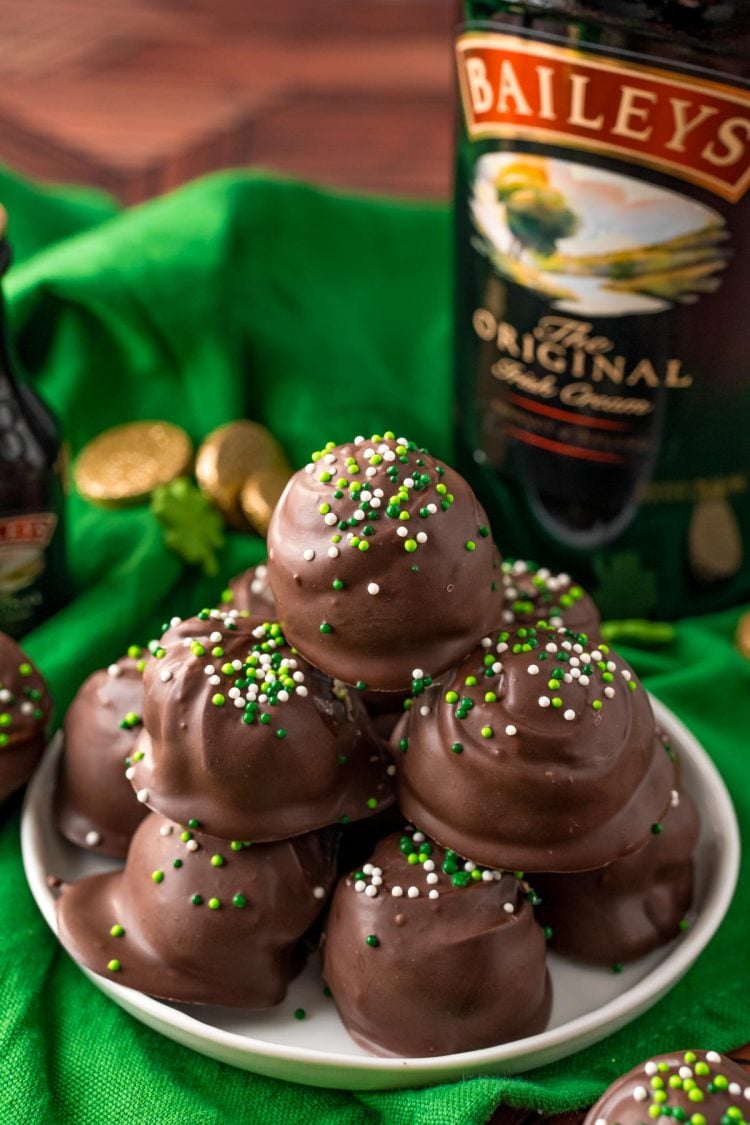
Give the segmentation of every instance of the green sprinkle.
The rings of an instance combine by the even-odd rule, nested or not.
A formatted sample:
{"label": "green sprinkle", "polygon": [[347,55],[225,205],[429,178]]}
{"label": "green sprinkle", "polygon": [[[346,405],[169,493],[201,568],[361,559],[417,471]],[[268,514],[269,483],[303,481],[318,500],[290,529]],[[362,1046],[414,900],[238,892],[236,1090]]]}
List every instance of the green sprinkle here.
{"label": "green sprinkle", "polygon": [[336,590],[340,590],[344,588],[344,582],[340,579],[335,579],[332,583],[332,587]]}
{"label": "green sprinkle", "polygon": [[119,972],[121,969],[121,964],[119,960],[115,959],[111,959],[107,964],[107,969],[111,972]]}
{"label": "green sprinkle", "polygon": [[28,663],[22,663],[18,670],[21,676],[26,677],[30,676],[33,671],[32,665]]}
{"label": "green sprinkle", "polygon": [[329,623],[325,622],[319,626],[319,632],[324,635],[330,634],[332,631],[332,627]]}
{"label": "green sprinkle", "polygon": [[188,821],[188,827],[191,829],[198,829],[200,826],[200,822],[194,818],[190,818]]}
{"label": "green sprinkle", "polygon": [[370,934],[365,938],[365,942],[369,947],[374,948],[378,947],[380,943],[378,936],[374,934]]}
{"label": "green sprinkle", "polygon": [[124,936],[125,932],[124,927],[119,924],[114,924],[110,929],[110,934],[114,937],[120,937]]}
{"label": "green sprinkle", "polygon": [[151,876],[153,883],[160,884],[164,879],[164,872],[160,870],[155,870]]}
{"label": "green sprinkle", "polygon": [[225,863],[223,856],[219,854],[216,854],[212,856],[210,861],[212,866],[217,867],[222,867]]}
{"label": "green sprinkle", "polygon": [[226,701],[224,695],[220,693],[216,693],[212,698],[212,704],[218,707],[224,706]]}
{"label": "green sprinkle", "polygon": [[478,532],[481,537],[486,538],[490,535],[490,529],[485,525],[483,525],[478,528]]}
{"label": "green sprinkle", "polygon": [[401,738],[399,741],[399,749],[403,754],[408,750],[409,742],[408,738]]}
{"label": "green sprinkle", "polygon": [[209,899],[208,904],[209,908],[213,910],[218,910],[221,906],[221,901],[217,898],[213,897]]}
{"label": "green sprinkle", "polygon": [[[619,962],[615,962],[612,966],[612,971],[616,974],[622,973],[623,969],[623,964]],[[654,1080],[652,1080],[652,1087],[654,1083]],[[659,1081],[663,1083],[660,1078]]]}
{"label": "green sprinkle", "polygon": [[203,902],[203,897],[199,894],[192,894],[190,902],[191,900],[192,905],[197,906],[201,905]]}
{"label": "green sprinkle", "polygon": [[494,731],[491,726],[484,726],[481,731],[482,737],[486,739],[493,737]]}
{"label": "green sprinkle", "polygon": [[246,899],[244,895],[240,893],[237,893],[233,896],[232,903],[234,907],[240,909],[246,907]]}
{"label": "green sprinkle", "polygon": [[445,693],[444,698],[445,702],[449,704],[453,704],[459,701],[459,694],[452,690],[450,690]]}
{"label": "green sprinkle", "polygon": [[592,707],[594,711],[600,711],[603,705],[601,700],[596,699],[592,703]]}
{"label": "green sprinkle", "polygon": [[373,809],[377,808],[378,801],[375,797],[371,797],[367,799],[366,804],[368,808]]}
{"label": "green sprinkle", "polygon": [[456,754],[462,753],[464,748],[461,742],[454,742],[451,746],[451,751]]}
{"label": "green sprinkle", "polygon": [[476,551],[476,545],[475,541],[471,540],[467,540],[464,545],[465,549],[470,552]]}
{"label": "green sprinkle", "polygon": [[297,1008],[294,1013],[294,1018],[297,1020],[304,1020],[306,1017],[306,1011],[302,1008]]}
{"label": "green sprinkle", "polygon": [[663,825],[659,822],[655,822],[651,827],[652,834],[657,835],[661,834],[663,830]]}
{"label": "green sprinkle", "polygon": [[417,540],[409,538],[405,540],[404,544],[404,548],[407,552],[412,553],[416,551],[418,547]]}
{"label": "green sprinkle", "polygon": [[173,867],[177,869],[181,868],[183,866],[183,862],[181,859],[177,858],[172,861],[172,863]]}

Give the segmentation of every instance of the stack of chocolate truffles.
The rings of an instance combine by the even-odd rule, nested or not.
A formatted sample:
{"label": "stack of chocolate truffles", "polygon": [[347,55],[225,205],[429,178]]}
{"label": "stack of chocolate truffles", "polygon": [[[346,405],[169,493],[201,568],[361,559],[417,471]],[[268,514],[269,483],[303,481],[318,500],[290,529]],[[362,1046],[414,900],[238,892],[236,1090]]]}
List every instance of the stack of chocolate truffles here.
{"label": "stack of chocolate truffles", "polygon": [[320,943],[323,978],[348,1032],[365,1049],[382,1055],[431,1056],[483,1048],[543,1031],[553,1001],[546,949],[611,969],[677,936],[690,905],[698,816],[680,782],[676,752],[656,727],[648,697],[629,665],[600,639],[597,607],[575,581],[527,562],[502,560],[481,506],[462,476],[412,442],[388,432],[319,450],[287,484],[268,529],[268,563],[233,579],[218,608],[172,623],[144,653],[136,650],[84,684],[68,715],[57,805],[58,826],[77,845],[126,856],[124,869],[64,886],[58,902],[59,935],[71,954],[89,969],[149,994],[181,1001],[260,1008],[279,1003],[314,940]]}

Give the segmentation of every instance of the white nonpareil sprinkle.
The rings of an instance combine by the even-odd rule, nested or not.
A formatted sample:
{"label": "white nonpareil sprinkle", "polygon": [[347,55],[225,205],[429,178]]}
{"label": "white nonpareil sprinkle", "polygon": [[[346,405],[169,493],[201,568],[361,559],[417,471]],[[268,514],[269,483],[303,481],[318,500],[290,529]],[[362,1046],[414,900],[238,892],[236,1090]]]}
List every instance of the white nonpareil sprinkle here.
{"label": "white nonpareil sprinkle", "polygon": [[[645,1063],[644,1068],[645,1073],[650,1077],[656,1075],[658,1068],[656,1063],[650,1060]],[[682,1070],[687,1068],[681,1068],[680,1075],[682,1077]],[[692,1072],[689,1073],[688,1077],[692,1076]]]}
{"label": "white nonpareil sprinkle", "polygon": [[538,701],[538,705],[543,708],[546,708],[550,706],[550,701],[549,697],[541,696]]}
{"label": "white nonpareil sprinkle", "polygon": [[706,1054],[706,1061],[715,1064],[719,1064],[721,1061],[721,1057],[719,1053],[714,1051],[708,1051]]}
{"label": "white nonpareil sprinkle", "polygon": [[564,719],[568,721],[573,721],[576,717],[576,712],[572,709],[567,709],[564,713]]}
{"label": "white nonpareil sprinkle", "polygon": [[410,886],[407,891],[407,896],[410,898],[414,898],[419,897],[420,892],[418,887],[414,886]]}
{"label": "white nonpareil sprinkle", "polygon": [[428,892],[428,897],[431,899],[436,899],[440,897],[440,893],[437,889],[433,889]]}
{"label": "white nonpareil sprinkle", "polygon": [[493,875],[492,871],[488,870],[484,870],[482,873],[482,881],[489,882],[493,881]]}
{"label": "white nonpareil sprinkle", "polygon": [[136,795],[137,800],[141,803],[146,803],[149,799],[149,790],[144,788],[138,791]]}
{"label": "white nonpareil sprinkle", "polygon": [[434,860],[430,859],[425,861],[423,865],[423,870],[429,873],[434,872],[435,868],[435,864]]}
{"label": "white nonpareil sprinkle", "polygon": [[470,872],[476,869],[476,865],[473,861],[467,860],[464,864],[464,871]]}
{"label": "white nonpareil sprinkle", "polygon": [[325,514],[324,519],[324,523],[328,526],[334,526],[338,521],[336,514],[331,512]]}
{"label": "white nonpareil sprinkle", "polygon": [[425,532],[418,532],[416,535],[416,539],[418,543],[423,544],[427,541],[428,537]]}
{"label": "white nonpareil sprinkle", "polygon": [[377,875],[373,875],[371,881],[373,886],[378,887],[382,885],[383,881],[382,876]]}
{"label": "white nonpareil sprinkle", "polygon": [[512,724],[508,724],[505,728],[505,734],[511,737],[517,735],[517,727]]}
{"label": "white nonpareil sprinkle", "polygon": [[[107,671],[108,675],[114,678],[119,678],[122,674],[122,670],[118,664],[114,663],[109,665]],[[8,697],[10,693],[2,692],[0,694],[0,702],[5,702],[7,701],[4,697],[7,693]]]}
{"label": "white nonpareil sprinkle", "polygon": [[420,714],[423,716],[428,716],[431,710],[429,706],[425,704],[420,707]]}
{"label": "white nonpareil sprinkle", "polygon": [[172,672],[167,669],[163,669],[160,673],[160,680],[165,683],[171,681],[172,677]]}
{"label": "white nonpareil sprinkle", "polygon": [[221,682],[220,675],[215,674],[210,676],[208,682],[214,686],[218,686]]}
{"label": "white nonpareil sprinkle", "polygon": [[631,673],[628,669],[624,669],[620,671],[622,676],[628,682],[632,677]]}
{"label": "white nonpareil sprinkle", "polygon": [[596,1120],[595,1125],[608,1125],[608,1121],[604,1118],[600,1118]]}
{"label": "white nonpareil sprinkle", "polygon": [[173,825],[162,825],[160,829],[160,835],[167,837],[168,836],[172,835],[173,831]]}
{"label": "white nonpareil sprinkle", "polygon": [[222,639],[222,634],[218,631],[213,631],[209,636],[209,641],[215,644],[219,643]]}
{"label": "white nonpareil sprinkle", "polygon": [[437,873],[433,871],[427,874],[426,878],[426,882],[431,885],[435,884],[439,881],[439,877]]}
{"label": "white nonpareil sprinkle", "polygon": [[492,671],[494,674],[498,674],[503,670],[503,665],[501,661],[496,661],[492,666]]}
{"label": "white nonpareil sprinkle", "polygon": [[305,561],[312,561],[315,557],[315,551],[310,548],[305,549],[302,556]]}
{"label": "white nonpareil sprinkle", "polygon": [[378,890],[377,886],[371,884],[366,886],[364,894],[368,897],[377,897],[378,893]]}
{"label": "white nonpareil sprinkle", "polygon": [[372,875],[374,870],[372,863],[366,863],[362,868],[364,874],[368,875]]}
{"label": "white nonpareil sprinkle", "polygon": [[97,847],[101,842],[101,835],[96,830],[91,830],[86,834],[85,841],[88,847]]}
{"label": "white nonpareil sprinkle", "polygon": [[307,687],[303,685],[300,685],[295,688],[295,692],[298,696],[304,697],[308,695],[308,691]]}
{"label": "white nonpareil sprinkle", "polygon": [[510,902],[506,902],[503,906],[504,911],[509,914],[514,914],[514,905]]}
{"label": "white nonpareil sprinkle", "polygon": [[195,852],[199,849],[199,845],[198,841],[192,838],[186,842],[186,849],[191,852]]}
{"label": "white nonpareil sprinkle", "polygon": [[743,1094],[744,1098],[748,1100],[750,1100],[750,1086],[749,1086],[744,1089]]}
{"label": "white nonpareil sprinkle", "polygon": [[687,1066],[681,1066],[679,1070],[679,1076],[683,1079],[688,1079],[693,1077],[693,1072],[691,1068]]}
{"label": "white nonpareil sprinkle", "polygon": [[547,652],[553,654],[557,652],[557,646],[554,642],[550,642],[545,646]]}
{"label": "white nonpareil sprinkle", "polygon": [[391,777],[395,776],[396,770],[396,766],[392,764],[386,767],[386,774]]}
{"label": "white nonpareil sprinkle", "polygon": [[333,559],[339,557],[339,550],[336,546],[332,546],[328,548],[328,556]]}
{"label": "white nonpareil sprinkle", "polygon": [[132,765],[125,770],[125,776],[127,780],[131,781],[135,775],[135,769]]}
{"label": "white nonpareil sprinkle", "polygon": [[742,1090],[740,1084],[735,1082],[731,1082],[728,1088],[730,1095],[737,1097],[741,1094]]}
{"label": "white nonpareil sprinkle", "polygon": [[591,654],[593,661],[602,661],[602,653],[598,650],[594,650]]}
{"label": "white nonpareil sprinkle", "polygon": [[403,897],[403,887],[396,885],[391,890],[391,895],[394,897]]}
{"label": "white nonpareil sprinkle", "polygon": [[313,897],[318,900],[322,900],[325,896],[325,888],[321,886],[315,886],[312,891]]}
{"label": "white nonpareil sprinkle", "polygon": [[672,790],[671,793],[670,804],[673,809],[679,807],[680,802],[680,798],[678,790]]}
{"label": "white nonpareil sprinkle", "polygon": [[245,700],[240,696],[234,699],[234,706],[238,708],[244,708],[245,704]]}
{"label": "white nonpareil sprinkle", "polygon": [[644,1086],[640,1085],[634,1088],[633,1093],[633,1098],[638,1102],[642,1102],[648,1099],[648,1091]]}
{"label": "white nonpareil sprinkle", "polygon": [[29,715],[33,714],[34,708],[34,703],[30,701],[23,701],[20,706],[20,710],[21,714],[25,715]]}
{"label": "white nonpareil sprinkle", "polygon": [[607,686],[604,690],[604,694],[606,698],[614,698],[615,694],[615,690],[611,686]]}
{"label": "white nonpareil sprinkle", "polygon": [[354,885],[354,888],[357,893],[362,893],[367,885],[364,880],[357,880]]}
{"label": "white nonpareil sprinkle", "polygon": [[210,664],[204,667],[204,675],[210,676],[215,674],[215,667]]}
{"label": "white nonpareil sprinkle", "polygon": [[374,582],[370,582],[367,587],[367,591],[370,595],[374,596],[379,594],[380,590],[380,586]]}
{"label": "white nonpareil sprinkle", "polygon": [[405,538],[408,534],[408,530],[405,526],[401,525],[397,527],[397,535]]}
{"label": "white nonpareil sprinkle", "polygon": [[480,643],[483,648],[487,649],[492,647],[492,639],[489,637],[483,637]]}
{"label": "white nonpareil sprinkle", "polygon": [[582,686],[588,686],[590,680],[587,675],[581,675],[578,682]]}

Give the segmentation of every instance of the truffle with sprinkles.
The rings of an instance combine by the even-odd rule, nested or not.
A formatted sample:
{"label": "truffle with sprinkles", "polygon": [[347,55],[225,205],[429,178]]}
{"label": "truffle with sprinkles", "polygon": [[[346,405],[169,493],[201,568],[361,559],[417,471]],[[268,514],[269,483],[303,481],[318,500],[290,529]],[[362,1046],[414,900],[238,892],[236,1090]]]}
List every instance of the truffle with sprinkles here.
{"label": "truffle with sprinkles", "polygon": [[234,610],[249,613],[251,617],[264,619],[268,618],[275,619],[276,613],[273,595],[268,581],[266,564],[252,567],[231,579],[226,590],[222,593],[221,605],[224,610]]}
{"label": "truffle with sprinkles", "polygon": [[27,781],[36,766],[44,748],[47,728],[52,709],[52,701],[45,682],[35,666],[13,639],[0,632],[0,800],[4,799]]}
{"label": "truffle with sprinkles", "polygon": [[340,881],[334,894],[323,940],[323,974],[345,1027],[356,1043],[377,1054],[419,1057],[473,1050],[533,1034],[546,1027],[551,1007],[551,988],[546,968],[544,935],[533,914],[530,887],[513,874],[480,867],[445,849],[410,827],[379,842],[369,862]]}
{"label": "truffle with sprinkles", "polygon": [[686,1125],[746,1125],[750,1119],[750,1087],[747,1073],[737,1064],[713,1050],[692,1049],[658,1055],[634,1068],[616,1080],[595,1104],[585,1118],[584,1125],[639,1125],[670,1120]]}
{"label": "truffle with sprinkles", "polygon": [[674,789],[671,799],[671,807],[646,847],[599,870],[575,874],[534,875],[534,887],[541,899],[537,912],[541,923],[551,929],[550,947],[584,962],[613,966],[633,961],[689,929],[688,913],[693,893],[693,853],[698,839],[699,825],[697,810],[688,792]]}
{"label": "truffle with sprinkles", "polygon": [[347,683],[378,691],[408,691],[413,669],[420,667],[433,678],[463,658],[489,623],[499,620],[501,592],[494,566],[494,548],[485,513],[464,478],[412,442],[388,432],[337,446],[331,441],[313,455],[309,464],[292,477],[276,507],[268,533],[268,577],[277,603],[279,619],[289,639],[311,663]]}
{"label": "truffle with sprinkles", "polygon": [[205,635],[195,638],[195,620],[173,628],[186,634],[178,644],[173,629],[167,633],[171,643],[158,645],[145,673],[144,729],[138,740],[129,776],[140,803],[218,837],[260,841],[279,840],[331,824],[370,817],[393,802],[386,755],[357,694],[310,666],[286,641],[278,623],[241,625],[213,610],[198,615]]}
{"label": "truffle with sprinkles", "polygon": [[556,574],[548,569],[525,560],[510,560],[506,558],[502,561],[501,576],[503,591],[502,627],[511,629],[543,622],[554,627],[564,627],[576,632],[585,632],[589,638],[598,636],[601,622],[599,613],[592,599],[581,586],[565,573]]}
{"label": "truffle with sprinkles", "polygon": [[321,912],[335,880],[335,832],[326,830],[271,844],[218,840],[195,832],[154,813],[143,821],[133,839],[124,870],[91,876],[63,888],[56,907],[61,942],[75,959],[96,973],[153,996],[184,1002],[263,1008],[280,1003],[303,958],[300,940]]}
{"label": "truffle with sprinkles", "polygon": [[398,758],[397,801],[407,817],[445,845],[480,862],[512,870],[565,872],[598,868],[644,847],[669,807],[676,772],[658,737],[649,700],[627,663],[604,643],[590,641],[585,634],[540,625],[487,636],[449,678],[424,690],[392,735],[392,748],[406,746]]}
{"label": "truffle with sprinkles", "polygon": [[125,774],[132,761],[136,740],[141,729],[144,697],[143,673],[150,656],[148,650],[135,645],[129,648],[127,654],[104,669],[95,672],[84,681],[66,714],[64,724],[65,739],[55,800],[55,820],[62,834],[75,845],[123,859],[132,836],[148,809],[137,801]]}

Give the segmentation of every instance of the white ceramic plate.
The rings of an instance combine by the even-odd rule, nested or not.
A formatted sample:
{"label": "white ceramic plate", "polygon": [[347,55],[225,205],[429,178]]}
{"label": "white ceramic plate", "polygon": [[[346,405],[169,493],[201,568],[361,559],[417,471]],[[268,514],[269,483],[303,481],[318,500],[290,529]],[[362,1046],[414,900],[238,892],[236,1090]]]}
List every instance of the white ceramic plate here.
{"label": "white ceramic plate", "polygon": [[[731,901],[739,866],[739,835],[731,801],[718,772],[703,748],[666,707],[653,699],[656,718],[681,754],[684,784],[698,805],[702,826],[696,857],[695,921],[686,936],[630,965],[619,976],[608,970],[580,966],[553,954],[549,957],[555,999],[549,1029],[538,1035],[492,1048],[432,1058],[380,1058],[366,1054],[351,1041],[341,1025],[331,1000],[324,995],[315,958],[292,985],[285,1002],[267,1013],[250,1013],[218,1008],[177,1005],[159,1001],[83,970],[99,989],[141,1022],[194,1050],[238,1067],[275,1077],[319,1086],[361,1090],[426,1085],[478,1074],[521,1073],[569,1055],[604,1038],[648,1009],[680,979],[714,935]],[[52,824],[51,805],[60,742],[52,743],[27,793],[22,822],[22,850],[27,878],[37,903],[50,927],[56,932],[54,899],[46,880],[50,873],[71,881],[115,865],[74,848],[62,840]],[[298,1008],[306,1009],[304,1021],[293,1018]]]}

